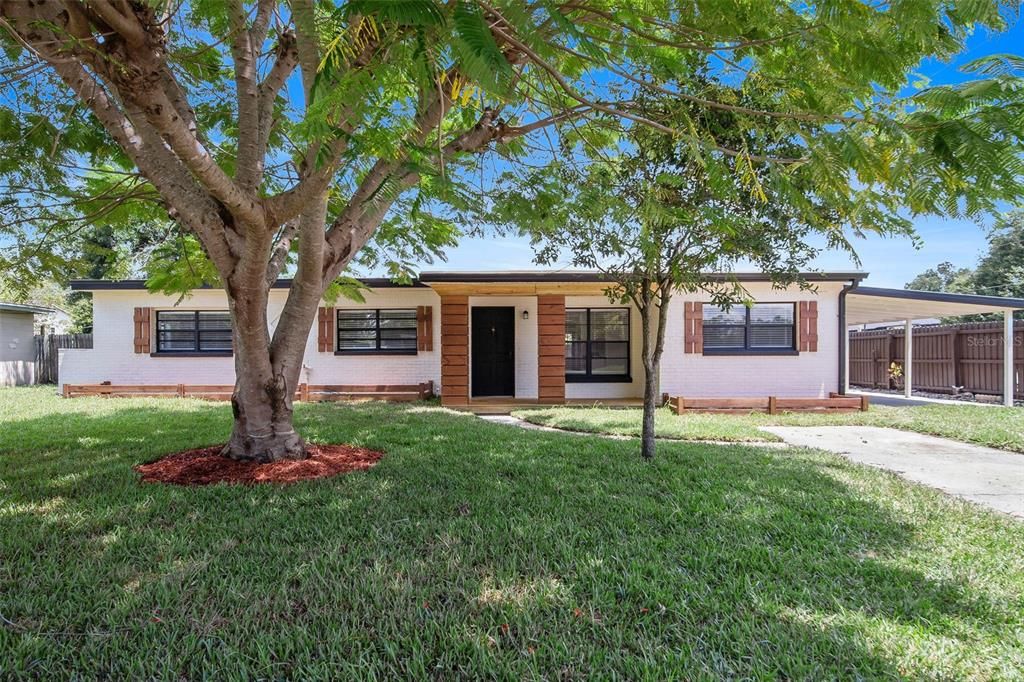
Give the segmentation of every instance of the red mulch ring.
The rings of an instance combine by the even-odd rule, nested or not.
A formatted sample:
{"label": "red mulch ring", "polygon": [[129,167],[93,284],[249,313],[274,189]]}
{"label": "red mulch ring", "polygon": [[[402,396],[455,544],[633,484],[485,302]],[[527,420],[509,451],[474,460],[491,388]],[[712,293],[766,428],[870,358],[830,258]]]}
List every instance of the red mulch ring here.
{"label": "red mulch ring", "polygon": [[310,457],[304,460],[288,460],[265,464],[237,461],[220,455],[223,446],[207,447],[168,455],[158,460],[133,467],[141,476],[141,482],[166,483],[189,486],[222,483],[254,484],[261,483],[290,483],[332,476],[370,468],[383,456],[382,452],[346,445],[322,445],[306,444]]}

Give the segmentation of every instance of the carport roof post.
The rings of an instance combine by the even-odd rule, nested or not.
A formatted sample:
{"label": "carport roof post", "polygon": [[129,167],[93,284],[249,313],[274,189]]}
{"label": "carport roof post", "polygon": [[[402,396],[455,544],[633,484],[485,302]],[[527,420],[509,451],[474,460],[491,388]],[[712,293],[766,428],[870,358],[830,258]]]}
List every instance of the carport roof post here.
{"label": "carport roof post", "polygon": [[913,383],[913,320],[907,319],[905,322],[904,345],[904,366],[903,371],[904,391],[904,395],[907,399],[912,397]]}
{"label": "carport roof post", "polygon": [[1008,407],[1012,407],[1014,403],[1014,390],[1015,386],[1014,367],[1014,336],[1013,313],[1013,309],[1006,309],[1003,314],[1004,320],[1004,331],[1003,335],[1004,347],[1003,398],[1003,404]]}

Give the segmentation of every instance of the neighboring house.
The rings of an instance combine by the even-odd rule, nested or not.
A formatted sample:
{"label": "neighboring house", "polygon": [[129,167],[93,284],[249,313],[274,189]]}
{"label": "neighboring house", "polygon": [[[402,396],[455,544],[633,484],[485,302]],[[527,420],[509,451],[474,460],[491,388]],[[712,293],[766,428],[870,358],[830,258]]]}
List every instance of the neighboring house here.
{"label": "neighboring house", "polygon": [[[903,325],[903,321],[888,321],[885,322],[862,324],[851,327],[851,331],[871,331],[885,329],[902,329]],[[927,318],[923,319],[915,319],[915,325],[920,326],[928,326],[940,324],[941,320],[937,318]]]}
{"label": "neighboring house", "polygon": [[72,326],[73,321],[69,312],[57,307],[50,307],[49,312],[36,317],[36,328],[37,332],[43,329],[47,335],[52,334],[67,334]]}
{"label": "neighboring house", "polygon": [[54,309],[40,306],[0,302],[0,386],[22,385],[35,383],[35,350],[34,335],[36,328],[35,322],[36,316],[51,315],[55,313]]}
{"label": "neighboring house", "polygon": [[[642,396],[641,323],[635,307],[611,303],[603,292],[610,284],[597,272],[425,272],[409,286],[368,278],[364,304],[343,300],[322,307],[307,341],[302,384],[358,386],[411,385],[432,381],[444,404],[456,406],[497,399],[560,403],[569,401],[635,399]],[[844,387],[845,297],[867,275],[857,272],[806,273],[813,290],[775,288],[765,276],[757,274],[712,275],[741,281],[755,303],[751,307],[737,306],[726,312],[710,305],[705,295],[677,294],[670,303],[660,381],[660,392],[693,397],[823,397]],[[93,292],[94,348],[61,350],[60,376],[62,384],[195,385],[231,385],[234,381],[230,323],[224,291],[200,288],[176,306],[177,298],[149,293],[141,281],[74,281],[71,289]],[[269,318],[276,325],[291,282],[283,279],[271,289]],[[879,292],[902,291],[875,289],[857,305],[869,311]],[[887,301],[887,314],[905,302]]]}

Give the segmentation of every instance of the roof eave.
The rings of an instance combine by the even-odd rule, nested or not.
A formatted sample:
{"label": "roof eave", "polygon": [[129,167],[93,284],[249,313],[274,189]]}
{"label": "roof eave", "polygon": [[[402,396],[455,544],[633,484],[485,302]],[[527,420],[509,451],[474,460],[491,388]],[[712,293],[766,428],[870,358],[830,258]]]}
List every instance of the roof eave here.
{"label": "roof eave", "polygon": [[1024,309],[1024,299],[983,295],[942,292],[932,292],[909,289],[890,289],[874,287],[858,287],[849,293],[856,295],[901,299],[984,306],[1002,309]]}
{"label": "roof eave", "polygon": [[[115,281],[111,280],[77,279],[70,281],[70,288],[74,291],[142,290],[147,290],[145,280],[137,279]],[[359,281],[369,288],[424,287],[417,279],[407,283],[397,282],[388,278],[361,278]],[[270,288],[277,289],[285,289],[290,288],[293,279],[278,279]],[[206,285],[193,290],[214,290],[219,288]]]}
{"label": "roof eave", "polygon": [[[550,271],[466,272],[441,271],[421,273],[419,280],[428,285],[435,283],[489,283],[582,282],[613,282],[613,278],[603,273],[595,271]],[[808,272],[800,273],[800,277],[810,282],[859,282],[867,277],[867,273],[858,271],[847,272]],[[773,280],[770,276],[763,273],[747,272],[737,273],[706,273],[706,277],[712,281],[768,282]]]}

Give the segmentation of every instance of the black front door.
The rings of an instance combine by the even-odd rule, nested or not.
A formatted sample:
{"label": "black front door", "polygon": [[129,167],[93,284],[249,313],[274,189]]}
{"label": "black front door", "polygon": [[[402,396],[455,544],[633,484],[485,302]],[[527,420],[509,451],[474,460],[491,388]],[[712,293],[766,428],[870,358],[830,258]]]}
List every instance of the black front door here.
{"label": "black front door", "polygon": [[514,307],[473,307],[471,311],[472,359],[472,395],[477,397],[484,396],[514,396],[515,391],[514,374],[514,333],[515,311]]}

